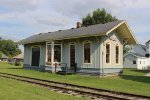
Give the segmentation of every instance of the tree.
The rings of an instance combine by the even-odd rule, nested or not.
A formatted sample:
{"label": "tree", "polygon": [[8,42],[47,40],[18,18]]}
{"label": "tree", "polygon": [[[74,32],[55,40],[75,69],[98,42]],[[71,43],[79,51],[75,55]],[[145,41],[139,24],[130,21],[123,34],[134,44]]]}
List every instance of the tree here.
{"label": "tree", "polygon": [[123,46],[123,53],[124,55],[131,51],[132,50],[134,46],[132,45],[127,45]]}
{"label": "tree", "polygon": [[93,14],[88,14],[87,16],[82,19],[82,26],[87,26],[97,24],[103,24],[109,22],[117,21],[118,19],[114,16],[113,16],[109,13],[106,12],[105,9],[98,9],[96,10],[95,10],[91,13]]}
{"label": "tree", "polygon": [[0,50],[0,59],[2,56],[2,52]]}
{"label": "tree", "polygon": [[18,47],[18,45],[16,45],[14,41],[10,40],[1,39],[0,42],[0,51],[6,55],[10,57],[15,56],[21,53],[21,51]]}

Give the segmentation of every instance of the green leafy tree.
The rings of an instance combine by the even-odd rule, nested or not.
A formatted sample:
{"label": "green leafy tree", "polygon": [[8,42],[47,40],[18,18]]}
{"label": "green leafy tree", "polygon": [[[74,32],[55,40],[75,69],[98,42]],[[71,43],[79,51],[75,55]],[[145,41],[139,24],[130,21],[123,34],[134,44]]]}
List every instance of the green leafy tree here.
{"label": "green leafy tree", "polygon": [[127,45],[123,46],[123,53],[124,55],[131,51],[132,50],[134,46],[132,45]]}
{"label": "green leafy tree", "polygon": [[15,56],[21,53],[21,50],[17,47],[19,46],[15,44],[17,43],[13,42],[15,41],[2,39],[0,41],[0,51],[6,55],[10,57]]}
{"label": "green leafy tree", "polygon": [[115,21],[118,20],[115,16],[113,16],[109,13],[107,13],[105,9],[99,9],[95,10],[91,13],[93,14],[88,14],[87,16],[82,19],[82,26],[87,26],[97,24],[102,24]]}

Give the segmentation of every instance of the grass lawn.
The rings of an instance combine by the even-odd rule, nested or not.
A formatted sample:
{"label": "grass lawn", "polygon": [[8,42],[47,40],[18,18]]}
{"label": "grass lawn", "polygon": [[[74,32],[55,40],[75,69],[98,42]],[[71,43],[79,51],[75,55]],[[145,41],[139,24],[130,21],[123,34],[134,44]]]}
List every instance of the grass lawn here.
{"label": "grass lawn", "polygon": [[38,86],[37,86],[30,84],[26,83],[13,80],[2,78],[0,78],[0,100],[88,100],[88,98],[75,97],[68,95],[63,94],[51,91],[48,90],[48,89]]}
{"label": "grass lawn", "polygon": [[0,72],[4,72],[8,73],[22,75],[37,78],[51,80],[55,81],[64,82],[80,85],[93,87],[107,89],[118,91],[126,92],[131,93],[137,94],[146,95],[150,96],[150,77],[145,77],[144,75],[148,73],[150,71],[141,71],[134,69],[125,69],[123,75],[119,76],[109,77],[100,78],[98,77],[90,76],[72,75],[58,75],[50,73],[45,72],[41,72],[32,70],[26,70],[21,68],[23,67],[19,66],[16,66],[18,67],[5,63],[0,63]]}

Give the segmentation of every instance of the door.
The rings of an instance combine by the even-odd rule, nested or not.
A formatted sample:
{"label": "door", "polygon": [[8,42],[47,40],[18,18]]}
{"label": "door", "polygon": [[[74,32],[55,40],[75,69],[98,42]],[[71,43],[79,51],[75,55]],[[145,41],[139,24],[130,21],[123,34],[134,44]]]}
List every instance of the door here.
{"label": "door", "polygon": [[75,69],[76,65],[75,62],[75,44],[70,44],[70,69]]}
{"label": "door", "polygon": [[35,47],[33,48],[32,49],[32,66],[35,66],[39,67],[40,55],[40,47]]}

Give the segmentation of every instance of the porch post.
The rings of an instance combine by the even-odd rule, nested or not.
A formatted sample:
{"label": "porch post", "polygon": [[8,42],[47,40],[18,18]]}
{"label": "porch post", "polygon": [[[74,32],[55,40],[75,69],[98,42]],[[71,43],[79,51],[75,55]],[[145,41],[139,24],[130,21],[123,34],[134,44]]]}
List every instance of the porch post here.
{"label": "porch post", "polygon": [[54,60],[54,41],[52,41],[51,44],[51,56],[52,68],[52,73],[55,73],[55,69]]}

